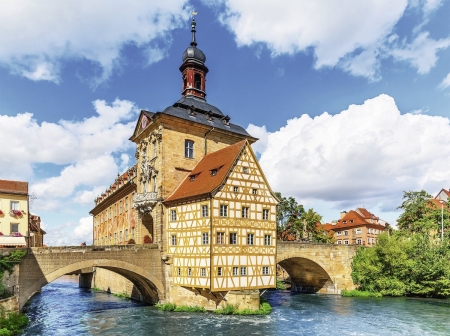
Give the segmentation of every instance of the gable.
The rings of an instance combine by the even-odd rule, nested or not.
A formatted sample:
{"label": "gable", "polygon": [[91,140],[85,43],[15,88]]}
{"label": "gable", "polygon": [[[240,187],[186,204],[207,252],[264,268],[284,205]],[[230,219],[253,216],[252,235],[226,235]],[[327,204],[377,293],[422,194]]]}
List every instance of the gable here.
{"label": "gable", "polygon": [[153,116],[156,114],[148,111],[142,110],[136,124],[133,134],[133,135],[128,139],[132,141],[138,136],[153,123]]}

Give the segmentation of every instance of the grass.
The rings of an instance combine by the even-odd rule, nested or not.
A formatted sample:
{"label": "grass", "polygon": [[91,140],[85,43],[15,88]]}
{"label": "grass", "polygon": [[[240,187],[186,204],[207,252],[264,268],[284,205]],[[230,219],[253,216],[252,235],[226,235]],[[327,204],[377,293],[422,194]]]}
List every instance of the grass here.
{"label": "grass", "polygon": [[276,283],[276,289],[282,290],[286,290],[287,288],[287,287],[284,281],[280,280],[277,280]]}
{"label": "grass", "polygon": [[114,296],[121,298],[129,299],[130,297],[127,293],[123,292],[121,293],[113,293]]}
{"label": "grass", "polygon": [[268,302],[262,302],[260,305],[260,309],[256,310],[248,309],[239,310],[237,305],[227,304],[224,308],[220,309],[214,311],[214,313],[222,315],[242,315],[240,316],[247,315],[269,315],[272,309],[272,308]]}
{"label": "grass", "polygon": [[95,286],[90,289],[97,291],[100,291],[100,288],[99,288]]}
{"label": "grass", "polygon": [[178,306],[174,304],[170,303],[165,303],[163,304],[159,303],[155,305],[155,307],[162,311],[186,312],[206,312],[206,309],[200,306],[192,306],[182,305]]}
{"label": "grass", "polygon": [[356,290],[345,290],[345,289],[341,291],[341,295],[344,297],[382,297],[382,294],[377,292],[362,291]]}

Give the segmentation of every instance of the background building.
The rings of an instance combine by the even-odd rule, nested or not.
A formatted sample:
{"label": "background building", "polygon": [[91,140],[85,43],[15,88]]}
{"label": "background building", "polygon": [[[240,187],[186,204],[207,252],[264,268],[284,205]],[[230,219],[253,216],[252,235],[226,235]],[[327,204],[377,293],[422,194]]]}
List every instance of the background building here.
{"label": "background building", "polygon": [[345,211],[341,212],[341,219],[334,221],[330,224],[325,224],[324,227],[325,231],[334,233],[336,244],[355,244],[369,246],[376,244],[378,235],[386,230],[388,225],[385,221],[381,220],[376,216],[368,211],[364,208],[358,208],[355,210]]}

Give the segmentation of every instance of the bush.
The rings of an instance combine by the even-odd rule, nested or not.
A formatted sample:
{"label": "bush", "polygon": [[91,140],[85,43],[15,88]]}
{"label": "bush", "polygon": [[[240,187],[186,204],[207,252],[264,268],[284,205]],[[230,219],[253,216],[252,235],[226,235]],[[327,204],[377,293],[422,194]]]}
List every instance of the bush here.
{"label": "bush", "polygon": [[175,306],[177,307],[173,310],[176,312],[206,312],[206,310],[204,307],[198,306],[189,306],[184,305],[180,306]]}
{"label": "bush", "polygon": [[267,301],[260,303],[260,309],[255,310],[249,309],[247,309],[239,310],[237,305],[227,304],[224,308],[213,311],[217,314],[224,315],[267,315],[271,313],[272,308],[269,303]]}
{"label": "bush", "polygon": [[276,289],[282,290],[286,290],[287,288],[287,287],[284,281],[280,280],[277,280],[276,283]]}
{"label": "bush", "polygon": [[341,295],[344,297],[382,297],[382,294],[377,292],[364,291],[354,290],[345,290],[345,289],[341,291]]}
{"label": "bush", "polygon": [[134,239],[129,239],[127,244],[136,244]]}
{"label": "bush", "polygon": [[158,303],[154,306],[158,309],[162,311],[174,311],[176,309],[176,305],[171,303],[166,303],[162,304]]}
{"label": "bush", "polygon": [[7,316],[4,311],[0,316],[0,330],[0,335],[17,335],[20,331],[29,321],[28,317],[19,312],[10,312]]}
{"label": "bush", "polygon": [[227,303],[224,308],[218,309],[214,311],[214,313],[222,315],[229,315],[236,314],[234,313],[238,310],[238,306]]}
{"label": "bush", "polygon": [[150,244],[152,243],[152,239],[149,235],[145,235],[143,241],[144,244]]}

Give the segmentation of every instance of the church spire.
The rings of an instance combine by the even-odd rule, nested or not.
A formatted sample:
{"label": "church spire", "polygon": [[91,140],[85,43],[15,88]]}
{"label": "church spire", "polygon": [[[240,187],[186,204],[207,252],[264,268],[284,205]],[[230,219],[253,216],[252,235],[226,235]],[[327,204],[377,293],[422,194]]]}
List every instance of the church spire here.
{"label": "church spire", "polygon": [[182,73],[182,96],[193,96],[198,98],[205,99],[206,95],[206,75],[209,70],[204,64],[206,60],[206,56],[201,50],[197,48],[196,35],[196,22],[193,16],[191,23],[191,27],[192,39],[190,45],[183,54],[182,57],[183,64],[181,65],[180,70]]}

